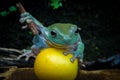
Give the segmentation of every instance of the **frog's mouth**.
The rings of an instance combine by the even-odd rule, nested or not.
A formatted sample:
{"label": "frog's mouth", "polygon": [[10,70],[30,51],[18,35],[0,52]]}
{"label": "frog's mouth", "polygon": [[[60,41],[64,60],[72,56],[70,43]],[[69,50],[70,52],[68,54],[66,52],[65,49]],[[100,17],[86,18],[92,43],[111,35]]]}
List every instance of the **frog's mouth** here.
{"label": "frog's mouth", "polygon": [[63,45],[52,42],[46,39],[46,43],[48,44],[48,47],[53,47],[57,48],[64,49],[68,46],[67,45]]}
{"label": "frog's mouth", "polygon": [[79,38],[75,43],[74,43],[70,45],[66,45],[58,44],[54,42],[49,41],[47,38],[45,38],[46,42],[48,45],[48,47],[53,47],[61,49],[65,49],[69,47],[70,48],[75,48],[80,40]]}

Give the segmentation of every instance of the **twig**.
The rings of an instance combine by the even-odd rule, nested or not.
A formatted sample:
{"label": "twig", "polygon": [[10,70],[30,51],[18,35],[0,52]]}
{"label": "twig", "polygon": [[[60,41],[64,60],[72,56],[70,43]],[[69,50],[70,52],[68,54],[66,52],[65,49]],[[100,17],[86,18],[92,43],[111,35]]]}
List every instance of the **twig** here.
{"label": "twig", "polygon": [[[27,24],[33,33],[35,35],[39,33],[36,27],[35,26],[34,22],[32,20],[28,23]],[[22,4],[21,3],[17,3],[16,6],[19,10],[21,14],[22,13],[25,13],[26,11]]]}
{"label": "twig", "polygon": [[20,50],[11,48],[4,48],[0,47],[0,51],[1,50],[9,52],[11,51],[12,52],[16,52],[20,54],[22,54],[22,52]]}

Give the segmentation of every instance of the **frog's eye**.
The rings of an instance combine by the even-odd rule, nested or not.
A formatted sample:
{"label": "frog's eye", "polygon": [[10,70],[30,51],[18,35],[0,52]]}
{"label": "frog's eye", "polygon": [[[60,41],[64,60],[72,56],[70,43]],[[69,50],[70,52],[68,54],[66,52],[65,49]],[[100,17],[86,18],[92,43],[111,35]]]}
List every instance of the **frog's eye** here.
{"label": "frog's eye", "polygon": [[51,31],[50,33],[53,38],[54,38],[58,35],[57,34],[55,31]]}
{"label": "frog's eye", "polygon": [[82,28],[77,28],[75,32],[75,33],[79,33],[81,29]]}
{"label": "frog's eye", "polygon": [[78,28],[75,32],[75,33],[79,33],[79,32]]}

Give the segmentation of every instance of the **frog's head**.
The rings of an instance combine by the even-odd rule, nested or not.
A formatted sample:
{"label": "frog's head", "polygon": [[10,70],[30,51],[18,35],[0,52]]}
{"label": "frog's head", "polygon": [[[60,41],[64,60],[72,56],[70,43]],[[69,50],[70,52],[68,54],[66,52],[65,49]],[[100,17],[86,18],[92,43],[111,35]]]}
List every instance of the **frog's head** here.
{"label": "frog's head", "polygon": [[58,23],[48,26],[47,31],[48,31],[47,38],[49,41],[57,44],[64,45],[69,45],[75,43],[77,40],[78,42],[78,40],[80,37],[78,31],[77,26],[69,23]]}

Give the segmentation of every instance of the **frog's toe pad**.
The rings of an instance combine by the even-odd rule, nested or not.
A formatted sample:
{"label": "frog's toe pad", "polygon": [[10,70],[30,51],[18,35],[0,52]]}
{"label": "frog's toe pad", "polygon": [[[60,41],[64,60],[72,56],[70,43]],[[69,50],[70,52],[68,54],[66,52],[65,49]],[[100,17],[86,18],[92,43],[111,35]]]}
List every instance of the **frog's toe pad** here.
{"label": "frog's toe pad", "polygon": [[66,57],[68,54],[67,52],[63,52],[63,53]]}
{"label": "frog's toe pad", "polygon": [[70,61],[73,63],[75,60],[75,58],[71,58]]}

